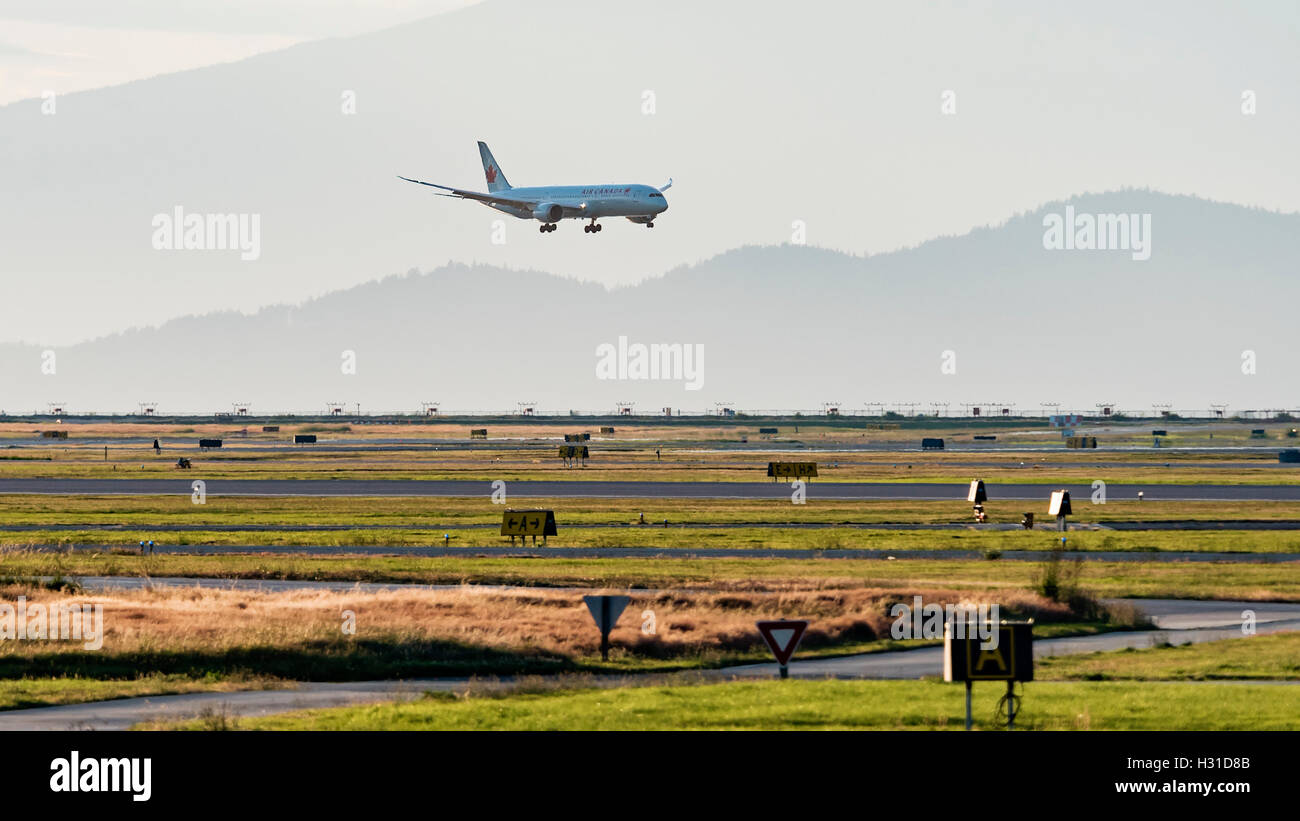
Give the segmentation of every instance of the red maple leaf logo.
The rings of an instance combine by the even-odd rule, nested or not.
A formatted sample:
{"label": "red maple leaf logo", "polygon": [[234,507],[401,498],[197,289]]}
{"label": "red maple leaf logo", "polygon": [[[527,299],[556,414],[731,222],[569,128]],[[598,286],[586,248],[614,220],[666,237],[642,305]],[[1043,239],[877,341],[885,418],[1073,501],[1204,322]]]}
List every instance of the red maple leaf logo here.
{"label": "red maple leaf logo", "polygon": [[497,171],[495,167],[490,164],[486,169],[486,178],[488,183],[490,184],[495,182],[497,175]]}

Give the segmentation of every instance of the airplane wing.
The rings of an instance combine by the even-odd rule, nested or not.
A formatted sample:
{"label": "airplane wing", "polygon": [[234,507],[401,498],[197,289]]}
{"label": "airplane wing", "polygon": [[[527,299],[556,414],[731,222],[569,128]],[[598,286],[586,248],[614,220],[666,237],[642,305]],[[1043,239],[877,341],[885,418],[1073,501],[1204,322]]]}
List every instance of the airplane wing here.
{"label": "airplane wing", "polygon": [[[532,210],[542,201],[506,196],[499,194],[487,194],[454,188],[404,177],[398,175],[399,179],[444,190],[451,193],[443,195],[474,200],[488,204],[512,206]],[[585,210],[585,205],[581,207],[561,206],[566,216],[581,216]]]}

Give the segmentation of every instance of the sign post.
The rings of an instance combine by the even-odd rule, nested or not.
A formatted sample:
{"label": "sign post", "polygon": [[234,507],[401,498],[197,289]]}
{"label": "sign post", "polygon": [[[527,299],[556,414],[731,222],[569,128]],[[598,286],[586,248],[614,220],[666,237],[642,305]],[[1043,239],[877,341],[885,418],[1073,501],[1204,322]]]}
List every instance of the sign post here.
{"label": "sign post", "polygon": [[756,625],[764,641],[778,662],[780,670],[780,678],[784,679],[788,678],[788,665],[809,623],[804,620],[757,621]]}
{"label": "sign post", "polygon": [[[945,624],[944,669],[944,680],[950,682],[960,681],[966,684],[966,730],[972,729],[972,687],[976,680],[1006,681],[1007,691],[1005,698],[1008,730],[1013,729],[1019,700],[1014,693],[1014,682],[1019,681],[1025,682],[1033,679],[1032,619],[1024,622],[1003,621],[996,625],[949,621]],[[988,637],[988,647],[980,636],[980,627]]]}
{"label": "sign post", "polygon": [[540,509],[530,510],[520,510],[508,509],[503,515],[500,535],[510,537],[513,546],[515,537],[519,535],[521,545],[525,544],[527,536],[532,536],[534,547],[539,534],[543,539],[543,547],[546,543],[546,536],[558,534],[553,511]]}
{"label": "sign post", "polygon": [[1066,517],[1072,514],[1069,490],[1052,491],[1049,504],[1049,515],[1056,516],[1057,528],[1059,532],[1065,532],[1067,528]]}
{"label": "sign post", "polygon": [[621,614],[630,602],[630,597],[624,596],[600,596],[591,595],[582,597],[601,634],[601,652],[602,660],[608,661],[610,645],[609,640],[610,633]]}

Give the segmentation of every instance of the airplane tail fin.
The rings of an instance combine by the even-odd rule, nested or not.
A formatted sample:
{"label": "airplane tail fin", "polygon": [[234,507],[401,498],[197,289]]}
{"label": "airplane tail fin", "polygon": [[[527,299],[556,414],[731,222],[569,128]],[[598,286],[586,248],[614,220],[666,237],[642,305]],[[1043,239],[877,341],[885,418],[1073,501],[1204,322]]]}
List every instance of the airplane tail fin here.
{"label": "airplane tail fin", "polygon": [[489,194],[512,188],[485,142],[479,140],[478,145],[482,161]]}

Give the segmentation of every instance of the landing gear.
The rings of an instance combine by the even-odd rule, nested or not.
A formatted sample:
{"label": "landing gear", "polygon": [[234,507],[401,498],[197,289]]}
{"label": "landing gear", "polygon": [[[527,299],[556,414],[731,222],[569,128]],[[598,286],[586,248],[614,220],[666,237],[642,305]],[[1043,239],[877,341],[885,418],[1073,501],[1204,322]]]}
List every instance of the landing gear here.
{"label": "landing gear", "polygon": [[583,228],[584,232],[589,233],[595,233],[601,231],[604,227],[601,225],[596,223],[594,218],[591,223]]}
{"label": "landing gear", "polygon": [[557,227],[557,223],[543,223],[539,228],[539,232],[544,233],[550,232],[554,232]]}
{"label": "landing gear", "polygon": [[651,229],[654,227],[654,223],[655,222],[651,221],[646,223],[646,227]]}

